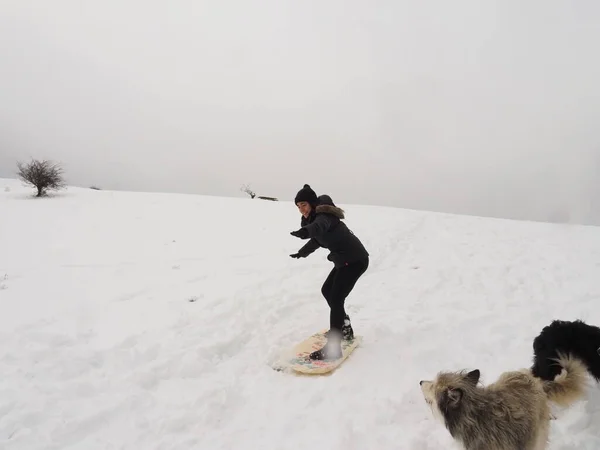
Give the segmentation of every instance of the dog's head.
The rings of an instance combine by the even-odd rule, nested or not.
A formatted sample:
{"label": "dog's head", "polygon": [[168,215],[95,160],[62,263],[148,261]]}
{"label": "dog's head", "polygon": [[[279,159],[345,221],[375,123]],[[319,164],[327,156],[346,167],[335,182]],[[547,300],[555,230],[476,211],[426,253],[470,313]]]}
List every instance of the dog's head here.
{"label": "dog's head", "polygon": [[438,419],[447,424],[453,413],[460,409],[461,404],[466,396],[476,388],[480,378],[480,370],[472,370],[474,371],[446,372],[440,372],[434,380],[421,380],[420,385],[425,401],[430,407],[434,416]]}

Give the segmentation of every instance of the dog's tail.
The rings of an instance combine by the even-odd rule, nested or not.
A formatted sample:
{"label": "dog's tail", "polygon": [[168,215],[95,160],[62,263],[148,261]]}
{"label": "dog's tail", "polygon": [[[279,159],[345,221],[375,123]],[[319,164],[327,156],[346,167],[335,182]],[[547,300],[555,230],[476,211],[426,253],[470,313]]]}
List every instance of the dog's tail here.
{"label": "dog's tail", "polygon": [[555,359],[562,369],[561,373],[556,376],[554,380],[550,381],[544,381],[544,390],[550,401],[554,402],[561,406],[569,406],[574,402],[584,396],[586,384],[587,368],[583,362],[573,355],[565,355],[558,352],[558,358]]}

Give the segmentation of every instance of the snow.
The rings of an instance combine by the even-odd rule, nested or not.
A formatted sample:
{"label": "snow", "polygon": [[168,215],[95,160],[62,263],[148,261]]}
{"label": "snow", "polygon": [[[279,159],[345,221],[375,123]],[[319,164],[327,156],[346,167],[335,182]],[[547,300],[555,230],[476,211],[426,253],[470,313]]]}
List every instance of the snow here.
{"label": "snow", "polygon": [[[1,179],[0,188],[0,446],[3,450],[196,449],[429,449],[456,448],[445,428],[435,421],[421,396],[419,380],[433,377],[437,371],[479,367],[484,384],[491,382],[502,372],[530,365],[533,337],[555,317],[600,323],[600,228],[504,220],[360,205],[340,205],[347,211],[347,222],[371,252],[371,265],[347,301],[355,332],[365,337],[362,345],[333,375],[309,378],[276,372],[268,366],[283,352],[313,332],[328,326],[328,310],[319,290],[331,266],[323,249],[300,261],[288,257],[304,243],[288,234],[299,226],[299,214],[292,203],[192,195],[99,191],[73,187],[44,199],[31,198],[32,190],[15,180]],[[552,424],[550,449],[600,449],[600,388],[591,384],[586,399],[560,412]]]}

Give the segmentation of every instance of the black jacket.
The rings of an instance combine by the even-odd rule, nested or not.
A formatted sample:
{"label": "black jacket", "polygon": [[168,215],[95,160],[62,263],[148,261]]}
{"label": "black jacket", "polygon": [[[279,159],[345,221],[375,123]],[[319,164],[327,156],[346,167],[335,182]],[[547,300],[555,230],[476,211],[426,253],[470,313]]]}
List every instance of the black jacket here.
{"label": "black jacket", "polygon": [[301,217],[301,226],[307,230],[310,239],[298,252],[299,256],[306,257],[321,247],[329,249],[328,260],[332,261],[336,267],[338,267],[367,258],[369,254],[361,242],[346,225],[341,219],[344,219],[344,211],[336,206],[328,195],[322,195],[318,197],[318,202],[308,218]]}

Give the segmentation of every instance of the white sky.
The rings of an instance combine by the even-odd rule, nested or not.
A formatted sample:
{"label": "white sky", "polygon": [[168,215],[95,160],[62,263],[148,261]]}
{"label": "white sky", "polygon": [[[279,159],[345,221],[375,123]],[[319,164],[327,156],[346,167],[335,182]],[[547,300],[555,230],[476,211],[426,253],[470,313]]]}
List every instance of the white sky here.
{"label": "white sky", "polygon": [[310,183],[318,193],[329,193],[337,203],[364,203],[539,220],[600,221],[600,2],[596,0],[563,1],[467,0],[396,1],[372,0],[288,0],[134,1],[0,0],[0,176],[14,176],[16,159],[47,158],[63,162],[70,184],[120,189],[169,191],[238,196],[241,184],[248,183],[260,194],[291,200],[304,183]]}

